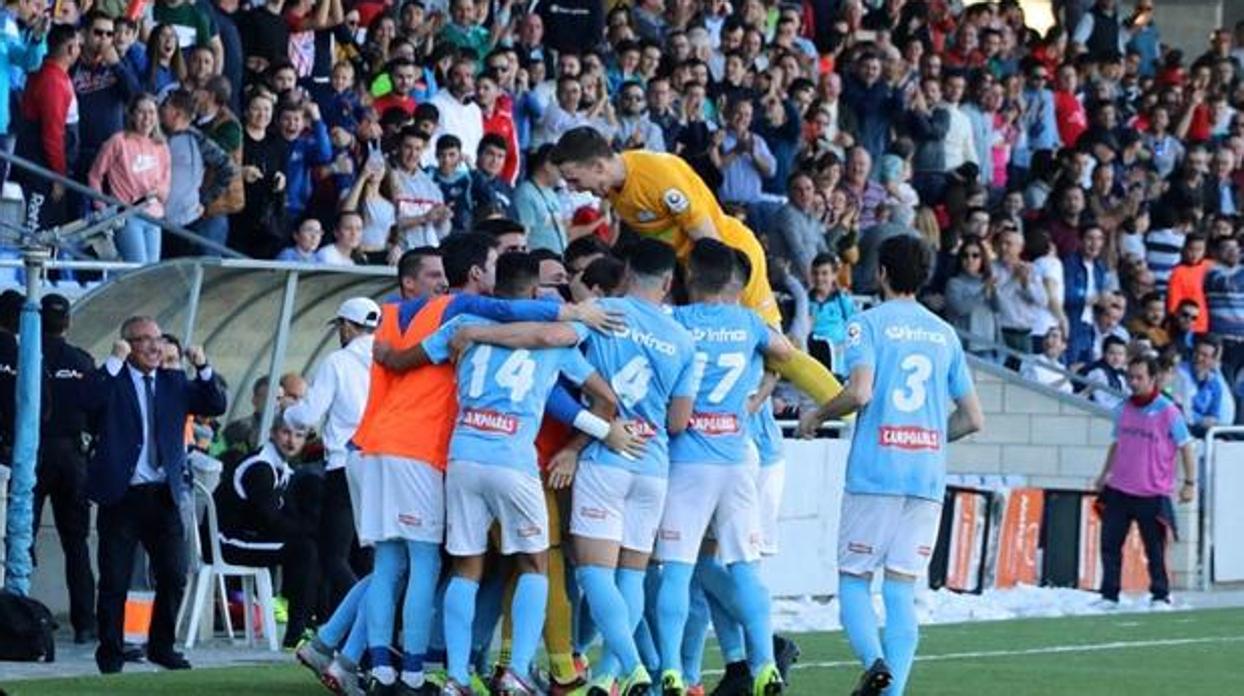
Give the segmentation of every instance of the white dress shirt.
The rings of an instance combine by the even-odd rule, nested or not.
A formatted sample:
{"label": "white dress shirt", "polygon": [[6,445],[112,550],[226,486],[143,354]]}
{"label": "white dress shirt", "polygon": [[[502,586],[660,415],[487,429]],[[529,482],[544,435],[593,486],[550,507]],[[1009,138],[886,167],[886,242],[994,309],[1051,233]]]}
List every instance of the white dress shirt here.
{"label": "white dress shirt", "polygon": [[461,140],[461,154],[470,167],[474,165],[479,144],[484,135],[483,116],[480,108],[473,100],[463,104],[447,90],[441,90],[430,101],[438,108],[440,117],[434,140],[427,149],[435,155],[435,145],[442,134],[448,133],[456,135]]}
{"label": "white dress shirt", "polygon": [[331,353],[318,367],[305,397],[285,412],[285,423],[298,428],[310,428],[327,418],[323,431],[323,442],[327,452],[326,471],[344,468],[347,452],[346,445],[355,432],[361,420],[368,398],[374,336],[367,334],[356,337],[345,347]]}

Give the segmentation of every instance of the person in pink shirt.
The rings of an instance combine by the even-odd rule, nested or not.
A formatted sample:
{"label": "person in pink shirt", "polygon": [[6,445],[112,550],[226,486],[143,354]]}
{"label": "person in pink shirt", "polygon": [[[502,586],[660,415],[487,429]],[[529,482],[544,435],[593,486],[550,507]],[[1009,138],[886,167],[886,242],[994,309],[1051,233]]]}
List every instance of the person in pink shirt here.
{"label": "person in pink shirt", "polygon": [[[125,129],[106,140],[88,174],[89,185],[94,189],[107,192],[127,204],[134,204],[150,196],[144,212],[157,219],[164,215],[164,203],[169,193],[171,176],[170,153],[159,128],[158,105],[153,95],[143,94],[135,97],[127,108]],[[115,238],[118,251],[124,262],[153,263],[160,261],[161,230],[157,225],[131,216]]]}
{"label": "person in pink shirt", "polygon": [[1117,606],[1120,589],[1123,546],[1133,520],[1137,523],[1148,560],[1152,605],[1160,608],[1170,606],[1169,590],[1164,554],[1167,527],[1173,529],[1174,516],[1170,496],[1174,487],[1176,454],[1181,455],[1184,477],[1179,492],[1179,502],[1192,502],[1196,493],[1196,463],[1195,444],[1179,407],[1158,389],[1157,378],[1159,369],[1156,358],[1142,356],[1131,359],[1128,368],[1128,381],[1133,395],[1117,409],[1115,423],[1115,442],[1108,451],[1104,468],[1097,481],[1101,518],[1102,606],[1107,609]]}

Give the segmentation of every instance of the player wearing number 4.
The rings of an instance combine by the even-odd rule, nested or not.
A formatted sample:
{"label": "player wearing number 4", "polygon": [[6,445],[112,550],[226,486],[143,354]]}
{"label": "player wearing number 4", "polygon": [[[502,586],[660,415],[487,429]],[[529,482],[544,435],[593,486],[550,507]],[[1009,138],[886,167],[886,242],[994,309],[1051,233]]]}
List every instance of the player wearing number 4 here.
{"label": "player wearing number 4", "polygon": [[[953,328],[915,301],[915,294],[928,278],[932,253],[919,238],[903,236],[885,240],[880,249],[879,283],[885,302],[857,316],[848,326],[846,358],[848,387],[834,400],[800,418],[800,435],[811,438],[822,422],[859,410],[848,461],[838,543],[841,621],[852,648],[866,669],[854,694],[901,696],[915,656],[918,636],[914,594],[915,582],[926,570],[938,531],[945,486],[946,444],[982,429],[984,419],[967,368],[964,352]],[[882,588],[886,619],[884,640],[880,640],[871,597],[871,576],[879,568],[886,570]]]}
{"label": "player wearing number 4", "polygon": [[[628,421],[648,439],[642,457],[622,455],[579,437],[567,447],[573,452],[582,452],[572,491],[571,531],[575,543],[576,577],[604,642],[605,652],[613,655],[598,664],[586,694],[610,695],[621,667],[620,696],[647,694],[652,680],[642,664],[633,636],[644,612],[644,580],[666,497],[669,437],[685,430],[692,411],[694,340],[662,304],[672,285],[677,260],[671,246],[653,239],[642,239],[633,246],[627,265],[628,296],[600,300],[601,307],[622,315],[626,327],[609,334],[591,333],[584,342],[589,363],[603,375],[611,375],[610,384],[619,401],[619,416]],[[524,337],[525,326],[514,325],[503,327],[471,327],[470,339],[524,348],[543,328],[534,324]]]}
{"label": "player wearing number 4", "polygon": [[[513,596],[514,638],[510,665],[493,683],[493,691],[513,696],[537,693],[530,677],[531,662],[538,647],[548,594],[547,551],[549,544],[549,516],[539,475],[534,443],[548,397],[560,374],[592,398],[592,410],[599,418],[613,418],[617,398],[576,347],[518,350],[474,342],[456,359],[458,414],[450,444],[446,479],[447,551],[453,558],[453,575],[444,595],[444,630],[449,676],[443,694],[466,694],[476,598],[483,572],[489,527],[495,519],[500,525],[502,554],[515,555],[519,575]],[[539,282],[539,262],[526,253],[510,253],[498,258],[494,296],[507,299],[533,299]],[[421,343],[413,363],[445,363],[452,357],[452,339],[462,327],[495,323],[467,314],[447,323]],[[542,336],[550,342],[577,344],[588,335],[581,323],[551,326]],[[564,487],[569,479],[551,481],[556,487]]]}
{"label": "player wearing number 4", "polygon": [[[704,238],[716,239],[743,253],[748,259],[750,274],[741,293],[741,304],[756,311],[771,326],[779,329],[781,317],[769,283],[764,251],[754,233],[738,219],[725,214],[710,189],[682,158],[671,154],[634,150],[618,154],[613,151],[609,141],[591,126],[571,129],[560,139],[551,156],[569,186],[607,199],[622,221],[642,236],[661,239],[673,246],[679,259],[685,262],[695,241]],[[824,366],[806,353],[795,350],[782,361],[771,361],[770,367],[819,404],[823,404],[841,391],[841,385]]]}
{"label": "player wearing number 4", "polygon": [[[675,308],[673,317],[689,330],[695,340],[694,382],[696,387],[692,418],[686,431],[671,440],[669,484],[666,504],[658,535],[656,554],[663,564],[657,605],[663,696],[682,696],[686,691],[682,676],[684,627],[687,621],[693,572],[711,595],[737,610],[744,627],[755,696],[771,696],[782,692],[783,684],[774,662],[768,594],[759,577],[758,565],[761,549],[760,506],[756,487],[758,454],[748,435],[749,397],[761,384],[763,356],[782,362],[794,350],[787,340],[766,326],[757,313],[736,304],[744,277],[734,250],[717,240],[701,239],[694,244],[688,263],[688,288],[692,304]],[[711,522],[717,550],[701,555],[701,546]]]}

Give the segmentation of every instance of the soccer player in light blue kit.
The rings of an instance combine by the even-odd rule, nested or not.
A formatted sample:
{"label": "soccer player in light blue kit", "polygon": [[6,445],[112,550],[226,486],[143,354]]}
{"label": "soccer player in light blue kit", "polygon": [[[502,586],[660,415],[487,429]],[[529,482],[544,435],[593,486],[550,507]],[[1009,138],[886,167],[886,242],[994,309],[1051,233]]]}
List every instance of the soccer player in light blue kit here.
{"label": "soccer player in light blue kit", "polygon": [[[640,660],[633,635],[644,613],[644,579],[665,502],[668,467],[668,438],[684,430],[690,415],[694,392],[692,360],[695,346],[691,335],[673,319],[662,304],[672,284],[676,260],[672,247],[653,239],[641,239],[631,249],[627,264],[628,294],[622,298],[600,300],[602,307],[623,314],[628,328],[610,335],[591,334],[585,342],[588,360],[600,373],[611,376],[610,384],[618,398],[620,415],[632,421],[648,437],[646,450],[641,458],[627,458],[593,442],[583,451],[572,494],[571,532],[575,539],[576,577],[607,648],[621,666],[620,696],[647,693],[652,681]],[[609,694],[615,675],[597,674],[586,693]]]}
{"label": "soccer player in light blue kit", "polygon": [[[946,444],[982,429],[984,419],[970,377],[962,346],[953,328],[915,301],[915,294],[928,279],[932,253],[918,237],[904,236],[888,239],[880,246],[878,278],[885,302],[855,317],[848,327],[846,363],[850,377],[847,389],[822,407],[801,417],[800,435],[810,439],[824,421],[859,411],[848,462],[838,541],[841,620],[851,646],[865,668],[854,694],[900,696],[904,691],[919,641],[914,592],[916,580],[925,573],[938,531],[945,486]],[[886,618],[884,639],[880,638],[870,592],[872,575],[881,566],[886,570],[882,588]]]}
{"label": "soccer player in light blue kit", "polygon": [[[549,544],[548,513],[537,464],[534,442],[550,394],[560,374],[591,397],[595,414],[610,419],[616,410],[616,399],[608,386],[575,346],[530,350],[474,343],[457,358],[458,415],[450,445],[446,481],[447,551],[454,559],[453,574],[444,595],[444,627],[449,676],[443,694],[469,694],[469,664],[475,608],[491,523],[499,521],[502,554],[515,555],[519,576],[511,603],[515,626],[511,663],[493,684],[493,690],[513,696],[537,693],[530,677],[531,663],[539,645],[548,593],[547,552]],[[504,299],[533,299],[539,282],[539,261],[526,253],[509,253],[498,257],[494,295]],[[465,326],[495,323],[472,315],[460,315],[419,344],[429,362],[442,363],[453,357],[452,339]],[[569,335],[568,345],[573,346],[588,334],[581,324],[549,325],[544,333],[549,340]]]}
{"label": "soccer player in light blue kit", "polygon": [[[783,685],[773,660],[768,594],[759,577],[760,535],[759,503],[756,488],[758,457],[748,432],[749,396],[757,390],[763,373],[762,356],[784,361],[794,349],[785,338],[769,329],[757,313],[737,304],[742,287],[733,250],[715,239],[696,240],[688,261],[688,287],[693,304],[674,309],[674,317],[691,332],[695,342],[694,382],[697,388],[688,430],[671,439],[669,488],[657,540],[657,556],[663,564],[658,602],[658,636],[662,665],[662,694],[676,696],[686,693],[682,672],[682,642],[689,609],[691,580],[699,562],[710,590],[739,607],[748,641],[748,650],[757,696],[780,693]],[[710,523],[715,533],[717,551],[728,572],[709,553],[701,560],[701,546]]]}

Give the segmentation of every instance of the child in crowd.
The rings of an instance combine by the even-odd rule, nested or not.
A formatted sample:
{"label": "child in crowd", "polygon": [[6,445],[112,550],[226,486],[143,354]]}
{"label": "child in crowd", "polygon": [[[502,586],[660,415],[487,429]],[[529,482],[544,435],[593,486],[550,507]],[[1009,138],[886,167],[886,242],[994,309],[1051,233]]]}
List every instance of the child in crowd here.
{"label": "child in crowd", "polygon": [[1066,338],[1061,328],[1057,326],[1050,328],[1042,339],[1042,353],[1026,360],[1021,370],[1021,375],[1026,379],[1065,393],[1072,393],[1072,385],[1061,362],[1067,346]]}
{"label": "child in crowd", "polygon": [[469,169],[463,164],[460,138],[451,134],[444,134],[436,142],[436,158],[437,166],[429,171],[430,176],[440,189],[444,202],[453,212],[451,223],[452,231],[457,232],[470,230],[472,217],[472,201],[471,197],[472,181]]}
{"label": "child in crowd", "polygon": [[809,310],[812,328],[808,343],[808,352],[832,371],[835,365],[842,367],[840,358],[847,336],[846,328],[849,320],[856,313],[853,298],[839,287],[837,277],[839,262],[834,254],[826,252],[817,255],[813,260],[810,271],[811,289],[809,296]]}
{"label": "child in crowd", "polygon": [[[1102,342],[1102,357],[1085,368],[1082,373],[1088,382],[1105,386],[1120,392],[1126,396],[1129,392],[1126,369],[1128,358],[1127,342],[1115,335],[1106,335]],[[1124,398],[1103,390],[1091,387],[1090,398],[1093,402],[1106,408],[1113,409],[1122,403]]]}

